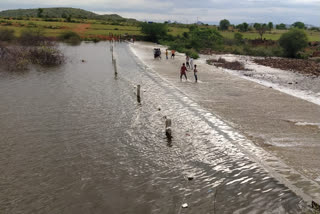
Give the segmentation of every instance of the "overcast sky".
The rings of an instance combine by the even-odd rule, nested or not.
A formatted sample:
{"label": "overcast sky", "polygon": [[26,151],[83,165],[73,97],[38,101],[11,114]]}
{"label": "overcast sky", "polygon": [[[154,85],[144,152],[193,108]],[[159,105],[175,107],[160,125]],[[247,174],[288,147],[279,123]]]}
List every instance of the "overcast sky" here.
{"label": "overcast sky", "polygon": [[70,7],[79,8],[92,11],[101,14],[115,13],[123,16],[127,18],[135,18],[139,20],[161,21],[172,20],[187,23],[192,23],[197,20],[207,23],[214,24],[225,18],[235,25],[244,22],[252,23],[255,22],[268,22],[292,24],[296,21],[301,21],[305,23],[320,26],[320,0],[0,0],[0,10],[23,8],[56,7]]}

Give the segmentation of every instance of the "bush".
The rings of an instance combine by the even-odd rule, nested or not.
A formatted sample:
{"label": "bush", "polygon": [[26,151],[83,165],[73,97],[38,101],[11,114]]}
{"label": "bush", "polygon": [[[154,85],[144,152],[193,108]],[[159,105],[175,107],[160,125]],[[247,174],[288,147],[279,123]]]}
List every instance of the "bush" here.
{"label": "bush", "polygon": [[7,47],[3,46],[0,46],[0,64],[6,66],[8,70],[12,71],[27,70],[31,63],[36,64],[50,66],[63,64],[65,60],[64,56],[61,52],[56,45],[44,45],[42,46],[11,46]]}
{"label": "bush", "polygon": [[14,34],[14,30],[13,29],[1,28],[0,31],[0,41],[11,41],[15,38]]}
{"label": "bush", "polygon": [[185,54],[188,56],[193,58],[194,59],[198,59],[199,57],[198,53],[194,50],[190,49],[186,49],[185,51],[184,49]]}
{"label": "bush", "polygon": [[196,28],[191,31],[190,32],[189,38],[191,38],[187,41],[186,41],[190,46],[198,51],[204,48],[213,48],[223,43],[223,38],[222,36],[217,30],[213,29],[206,28],[202,29],[198,28]]}
{"label": "bush", "polygon": [[264,56],[262,57],[271,56],[281,56],[282,52],[281,53],[281,49],[272,47],[254,47],[246,46],[243,48],[243,52],[245,55],[256,56]]}
{"label": "bush", "polygon": [[74,44],[79,44],[81,42],[81,38],[79,34],[76,33],[71,31],[66,31],[68,32],[64,32],[59,36],[59,40],[60,40],[67,43]]}
{"label": "bush", "polygon": [[43,46],[39,47],[31,48],[29,51],[29,57],[30,61],[34,64],[44,65],[48,66],[59,65],[63,63],[64,61],[64,57],[62,53],[54,46]]}
{"label": "bush", "polygon": [[168,30],[168,28],[166,24],[156,23],[142,23],[141,26],[141,32],[146,35],[148,40],[153,42],[157,42],[162,38],[166,37]]}
{"label": "bush", "polygon": [[237,33],[234,34],[234,38],[237,44],[243,44],[244,42],[243,35],[242,34],[237,32]]}
{"label": "bush", "polygon": [[47,38],[44,35],[43,31],[39,29],[34,30],[28,29],[23,31],[22,31],[20,36],[18,40],[22,45],[33,46],[37,46],[41,45],[46,42]]}
{"label": "bush", "polygon": [[302,50],[308,46],[308,39],[307,35],[303,30],[295,28],[296,29],[292,29],[288,32],[283,34],[280,38],[279,42],[280,46],[284,49],[285,52],[288,57],[297,57],[297,53]]}
{"label": "bush", "polygon": [[234,39],[224,38],[223,40],[223,44],[227,46],[230,46],[237,45],[237,41]]}

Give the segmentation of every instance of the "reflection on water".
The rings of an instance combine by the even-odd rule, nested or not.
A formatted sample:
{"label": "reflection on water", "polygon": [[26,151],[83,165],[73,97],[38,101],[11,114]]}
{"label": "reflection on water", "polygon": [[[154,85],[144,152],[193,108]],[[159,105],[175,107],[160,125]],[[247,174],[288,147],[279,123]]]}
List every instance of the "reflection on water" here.
{"label": "reflection on water", "polygon": [[[62,47],[70,60],[65,66],[44,71],[39,68],[23,74],[0,73],[0,172],[0,203],[1,213],[230,213],[262,213],[267,211],[271,213],[300,213],[305,206],[301,199],[277,181],[269,176],[259,165],[253,162],[233,144],[238,138],[220,131],[225,127],[219,125],[219,121],[210,121],[188,104],[183,96],[140,65],[130,52],[127,44],[115,44],[115,51],[118,67],[118,74],[115,80],[109,43],[85,44],[75,47]],[[173,139],[169,142],[164,133],[165,116],[171,117],[173,124]],[[135,86],[141,83],[142,101],[141,105],[137,104]],[[189,209],[181,209],[182,203],[188,203]],[[187,176],[195,178],[189,181]]]}

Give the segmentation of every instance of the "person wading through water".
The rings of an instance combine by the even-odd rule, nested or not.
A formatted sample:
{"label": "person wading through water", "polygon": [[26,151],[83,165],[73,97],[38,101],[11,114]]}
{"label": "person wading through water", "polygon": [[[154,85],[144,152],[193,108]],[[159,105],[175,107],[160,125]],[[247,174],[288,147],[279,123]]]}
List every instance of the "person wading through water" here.
{"label": "person wading through water", "polygon": [[174,59],[175,55],[176,50],[175,52],[175,50],[171,50],[171,59]]}
{"label": "person wading through water", "polygon": [[185,63],[183,63],[181,68],[180,71],[180,81],[182,81],[182,76],[186,76],[185,77],[187,81],[187,77],[186,73],[187,69],[185,65]]}
{"label": "person wading through water", "polygon": [[197,65],[194,65],[194,74],[196,84],[198,80],[197,74],[198,72],[197,68]]}
{"label": "person wading through water", "polygon": [[187,54],[186,59],[186,67],[189,68],[190,68],[189,60],[190,60],[189,56]]}

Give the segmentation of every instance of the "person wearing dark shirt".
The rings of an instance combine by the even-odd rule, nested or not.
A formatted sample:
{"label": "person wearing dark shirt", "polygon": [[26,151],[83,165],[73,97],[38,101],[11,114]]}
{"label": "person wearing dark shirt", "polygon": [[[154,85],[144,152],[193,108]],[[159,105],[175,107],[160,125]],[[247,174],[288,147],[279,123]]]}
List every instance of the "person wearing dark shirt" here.
{"label": "person wearing dark shirt", "polygon": [[185,65],[185,63],[183,63],[182,67],[181,65],[180,74],[180,79],[182,82],[182,78],[184,75],[187,81],[187,77],[186,73],[187,69]]}
{"label": "person wearing dark shirt", "polygon": [[194,72],[195,82],[197,83],[198,78],[197,73],[198,73],[197,66],[198,65],[194,65]]}

